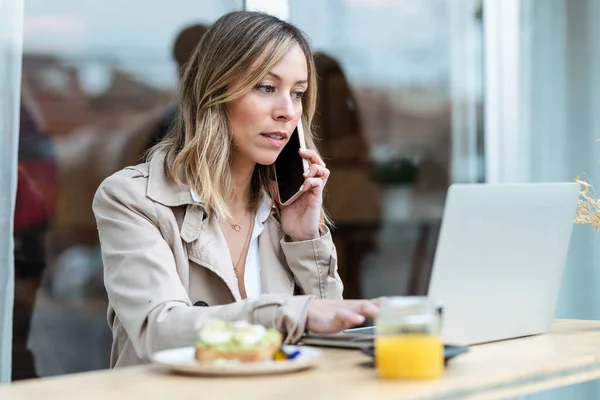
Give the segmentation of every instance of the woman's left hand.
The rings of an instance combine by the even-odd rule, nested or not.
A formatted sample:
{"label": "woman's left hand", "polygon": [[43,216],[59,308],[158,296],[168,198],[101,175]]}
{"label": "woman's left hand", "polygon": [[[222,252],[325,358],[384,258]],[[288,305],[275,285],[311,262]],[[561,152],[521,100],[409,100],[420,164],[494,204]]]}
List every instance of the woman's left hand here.
{"label": "woman's left hand", "polygon": [[310,240],[320,237],[319,227],[321,220],[321,215],[323,192],[326,183],[330,173],[325,164],[318,154],[313,150],[300,150],[299,153],[301,157],[309,161],[309,167],[305,173],[305,179],[301,190],[302,194],[292,203],[287,206],[281,208],[281,223],[283,231],[294,241]]}

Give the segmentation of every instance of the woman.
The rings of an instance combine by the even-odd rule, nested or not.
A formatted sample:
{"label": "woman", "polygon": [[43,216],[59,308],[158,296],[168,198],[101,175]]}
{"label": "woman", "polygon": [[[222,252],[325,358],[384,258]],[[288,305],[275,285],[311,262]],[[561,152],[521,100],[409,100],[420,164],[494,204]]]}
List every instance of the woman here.
{"label": "woman", "polygon": [[[342,301],[342,285],[337,272],[337,259],[329,230],[323,222],[322,195],[329,173],[315,149],[310,128],[316,101],[314,63],[309,45],[298,29],[272,16],[251,12],[234,12],[219,19],[203,37],[186,68],[181,85],[178,119],[171,133],[149,153],[149,162],[122,170],[104,181],[98,189],[93,206],[99,230],[109,302],[108,318],[113,334],[111,367],[146,362],[154,351],[192,345],[196,339],[195,327],[208,318],[247,320],[280,330],[288,343],[297,341],[305,331],[332,332],[360,324],[378,312],[375,301]],[[285,208],[276,204],[271,189],[272,165],[301,118],[305,127],[308,150],[300,153],[310,164],[299,199]]]}

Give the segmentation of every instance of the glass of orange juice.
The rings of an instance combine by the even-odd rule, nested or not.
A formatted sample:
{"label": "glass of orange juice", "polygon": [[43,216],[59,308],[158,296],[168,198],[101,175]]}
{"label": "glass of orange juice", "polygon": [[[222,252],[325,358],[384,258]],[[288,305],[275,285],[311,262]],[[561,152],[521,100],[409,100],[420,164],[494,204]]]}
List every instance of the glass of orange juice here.
{"label": "glass of orange juice", "polygon": [[387,379],[434,379],[442,374],[444,367],[444,348],[440,335],[440,318],[434,301],[427,297],[410,296],[406,297],[388,297],[383,300],[376,322],[375,355],[376,368],[380,377]]}

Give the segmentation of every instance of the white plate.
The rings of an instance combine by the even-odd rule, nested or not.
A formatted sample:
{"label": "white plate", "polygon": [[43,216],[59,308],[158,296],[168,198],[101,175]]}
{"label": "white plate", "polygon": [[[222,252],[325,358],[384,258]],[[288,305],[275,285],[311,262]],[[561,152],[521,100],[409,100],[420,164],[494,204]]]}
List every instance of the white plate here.
{"label": "white plate", "polygon": [[315,366],[322,355],[321,351],[310,347],[292,346],[283,346],[284,350],[289,353],[297,350],[301,353],[293,360],[270,361],[254,363],[242,363],[235,361],[225,360],[221,360],[214,362],[199,363],[195,358],[195,347],[190,347],[166,350],[155,353],[152,359],[153,362],[174,371],[188,374],[217,376],[218,375],[226,376],[259,375],[277,374],[303,370]]}

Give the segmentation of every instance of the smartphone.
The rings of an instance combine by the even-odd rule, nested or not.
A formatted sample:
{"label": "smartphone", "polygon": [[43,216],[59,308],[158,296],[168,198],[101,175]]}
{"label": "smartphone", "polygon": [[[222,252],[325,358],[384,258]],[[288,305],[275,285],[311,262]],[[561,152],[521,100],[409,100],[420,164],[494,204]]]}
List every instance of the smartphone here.
{"label": "smartphone", "polygon": [[309,168],[308,161],[300,156],[299,149],[305,149],[304,130],[300,119],[297,126],[294,130],[288,142],[284,147],[276,160],[274,164],[275,175],[278,191],[278,200],[281,205],[286,206],[296,200],[301,194],[299,190],[304,182],[304,172]]}

